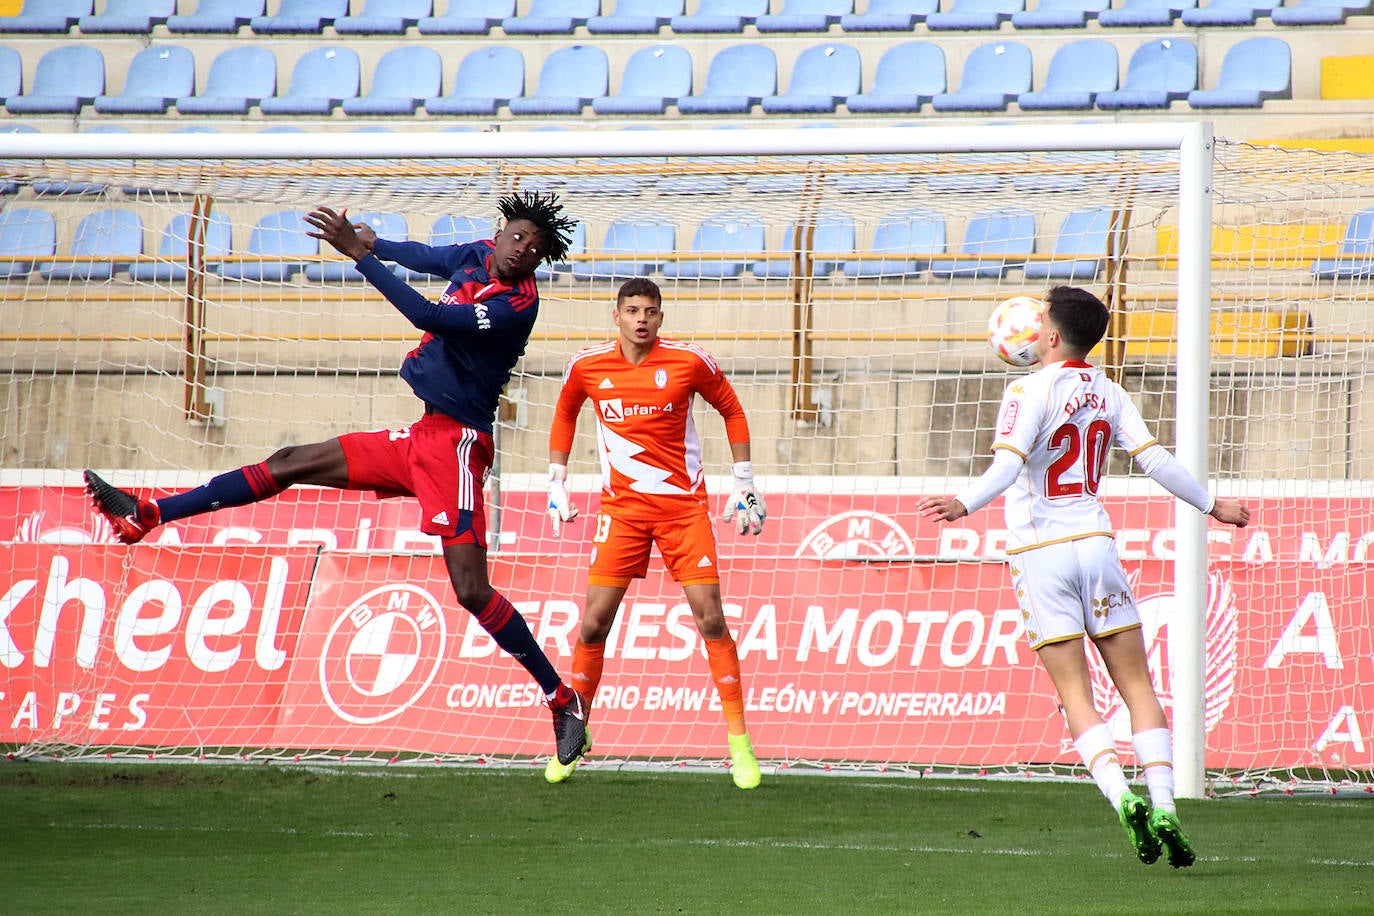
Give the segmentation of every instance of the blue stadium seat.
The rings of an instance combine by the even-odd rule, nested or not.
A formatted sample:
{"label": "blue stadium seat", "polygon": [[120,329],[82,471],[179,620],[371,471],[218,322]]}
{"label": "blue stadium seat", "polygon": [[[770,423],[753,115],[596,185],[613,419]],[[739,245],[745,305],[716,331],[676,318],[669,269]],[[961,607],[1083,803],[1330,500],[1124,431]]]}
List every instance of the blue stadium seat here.
{"label": "blue stadium seat", "polygon": [[468,53],[460,64],[455,77],[452,90],[447,96],[425,99],[424,106],[428,113],[458,115],[477,114],[494,115],[500,106],[524,94],[525,82],[525,61],[520,51],[510,47],[494,46],[478,48]]}
{"label": "blue stadium seat", "polygon": [[110,258],[136,258],[143,253],[143,229],[140,217],[132,209],[110,208],[87,214],[77,223],[70,253],[73,260],[56,259],[40,267],[40,273],[48,280],[63,280],[105,281],[111,279],[115,273],[127,268],[131,262],[78,260],[91,257]]}
{"label": "blue stadium seat", "polygon": [[282,0],[275,15],[255,16],[249,24],[255,34],[321,34],[324,28],[348,14],[349,0]]}
{"label": "blue stadium seat", "polygon": [[431,16],[433,12],[433,0],[368,0],[360,14],[336,19],[332,25],[338,35],[403,35],[409,27],[417,25],[420,20]]}
{"label": "blue stadium seat", "polygon": [[1025,256],[1035,252],[1035,218],[1029,211],[1013,208],[985,210],[969,220],[958,251],[962,259],[934,259],[930,267],[932,274],[942,279],[953,278],[1002,278],[1008,270],[1025,264]]}
{"label": "blue stadium seat", "polygon": [[922,22],[931,14],[939,10],[939,0],[869,0],[863,13],[852,13],[840,17],[840,28],[846,32],[875,31],[910,32],[916,23]]}
{"label": "blue stadium seat", "polygon": [[[304,270],[304,277],[309,281],[334,283],[347,282],[362,282],[366,279],[356,268],[355,263],[348,259],[331,259],[307,264]],[[361,222],[373,229],[379,237],[394,241],[406,241],[409,235],[405,217],[398,213],[364,211],[350,216],[355,223]],[[333,249],[327,249],[322,245],[321,250],[330,254]]]}
{"label": "blue stadium seat", "polygon": [[695,13],[689,15],[675,16],[670,20],[670,28],[676,34],[712,33],[741,33],[745,25],[752,24],[759,16],[768,14],[769,0],[700,0]]}
{"label": "blue stadium seat", "polygon": [[783,0],[780,12],[776,14],[757,16],[753,24],[760,33],[781,32],[827,32],[831,25],[839,22],[842,17],[854,13],[854,0]]}
{"label": "blue stadium seat", "polygon": [[1085,39],[1060,45],[1051,59],[1041,90],[1022,93],[1016,100],[1022,110],[1091,110],[1098,93],[1117,90],[1120,68],[1118,52],[1112,43],[1100,39]]}
{"label": "blue stadium seat", "polygon": [[[175,282],[184,280],[187,275],[188,253],[192,214],[182,213],[172,218],[164,228],[156,250],[156,261],[136,263],[129,266],[130,279],[139,282]],[[205,270],[213,272],[219,267],[216,258],[230,254],[232,247],[232,224],[228,217],[216,210],[211,210],[205,222],[202,246]]]}
{"label": "blue stadium seat", "polygon": [[298,59],[293,69],[290,85],[286,93],[262,99],[258,106],[263,114],[304,115],[328,115],[345,100],[358,96],[361,82],[360,63],[357,53],[349,48],[340,46],[312,47]]}
{"label": "blue stadium seat", "polygon": [[148,34],[155,25],[164,24],[176,11],[176,0],[106,0],[103,11],[98,14],[79,17],[77,24],[82,33],[113,33]]}
{"label": "blue stadium seat", "polygon": [[878,60],[871,85],[866,93],[850,96],[846,101],[848,111],[855,113],[917,112],[936,95],[947,91],[946,62],[943,50],[936,42],[914,41],[892,46],[886,50]]}
{"label": "blue stadium seat", "polygon": [[996,30],[1016,13],[1025,10],[1025,0],[952,0],[948,11],[930,14],[924,22],[930,31],[955,31]]}
{"label": "blue stadium seat", "polygon": [[[856,228],[853,216],[837,211],[821,211],[815,220],[809,249],[812,254],[812,277],[824,278],[841,268],[856,250]],[[785,231],[780,256],[758,262],[753,265],[752,272],[758,279],[785,279],[793,276],[791,252],[796,249],[798,226],[792,222]]]}
{"label": "blue stadium seat", "polygon": [[1185,26],[1192,27],[1225,26],[1253,26],[1261,16],[1269,16],[1274,6],[1282,0],[1209,0],[1206,6],[1183,11],[1180,18]]}
{"label": "blue stadium seat", "polygon": [[446,12],[438,16],[421,18],[417,24],[418,31],[425,35],[478,35],[485,34],[508,18],[514,17],[516,9],[516,0],[449,0]]}
{"label": "blue stadium seat", "polygon": [[178,112],[184,114],[246,114],[250,108],[275,95],[277,82],[277,60],[270,50],[256,46],[240,45],[229,47],[218,54],[212,62],[204,85],[198,94],[178,98],[175,103]]}
{"label": "blue stadium seat", "polygon": [[1111,208],[1102,207],[1074,210],[1063,219],[1054,243],[1051,261],[1027,261],[1024,270],[1025,279],[1051,279],[1075,282],[1088,282],[1095,280],[1103,265],[1107,254],[1109,232],[1111,225]]}
{"label": "blue stadium seat", "polygon": [[995,41],[974,48],[966,58],[958,90],[954,92],[935,94],[932,99],[932,107],[937,111],[1002,111],[1015,98],[1031,89],[1033,66],[1031,53],[1026,45],[1011,41]]}
{"label": "blue stadium seat", "polygon": [[661,255],[677,251],[675,224],[656,215],[647,214],[639,217],[628,217],[615,220],[608,225],[603,242],[594,259],[574,263],[572,273],[579,280],[610,280],[619,281],[650,274],[662,265]]}
{"label": "blue stadium seat", "polygon": [[9,98],[21,95],[23,87],[23,60],[18,51],[11,47],[5,46],[0,46],[0,105]]}
{"label": "blue stadium seat", "polygon": [[464,244],[493,238],[494,228],[491,219],[456,216],[442,216],[434,221],[428,236],[427,244],[436,247]]}
{"label": "blue stadium seat", "polygon": [[[573,260],[552,263],[541,262],[535,273],[536,278],[541,281],[548,281],[563,273],[570,273],[573,268]],[[584,223],[578,221],[572,229],[568,252],[570,256],[583,254],[586,250],[586,227]]]}
{"label": "blue stadium seat", "polygon": [[1343,24],[1349,15],[1368,15],[1371,11],[1371,0],[1297,0],[1293,4],[1286,6],[1276,6],[1271,13],[1271,19],[1275,26],[1293,26]]}
{"label": "blue stadium seat", "polygon": [[368,92],[361,97],[345,99],[342,103],[343,111],[349,115],[413,115],[417,107],[427,99],[438,96],[442,87],[442,62],[439,52],[429,46],[410,44],[389,50],[377,62]]}
{"label": "blue stadium seat", "polygon": [[1115,9],[1105,9],[1098,14],[1097,21],[1099,25],[1107,27],[1167,27],[1186,10],[1197,7],[1197,0],[1124,0],[1121,6]]}
{"label": "blue stadium seat", "polygon": [[775,95],[777,87],[777,61],[773,51],[765,45],[750,43],[729,46],[716,53],[709,66],[705,86],[700,94],[685,97],[678,99],[678,110],[684,114],[748,113],[765,97]]}
{"label": "blue stadium seat", "polygon": [[244,255],[252,259],[220,264],[218,270],[220,276],[227,280],[270,282],[287,282],[303,269],[307,262],[318,259],[318,241],[307,234],[309,227],[304,219],[305,211],[283,210],[266,214],[257,221],[252,230]]}
{"label": "blue stadium seat", "polygon": [[[97,180],[43,178],[32,180],[31,188],[35,194],[44,196],[61,195],[102,194],[110,190],[106,184]],[[71,164],[79,168],[103,169],[115,165],[132,167],[132,160],[92,159],[69,160]],[[81,129],[82,134],[127,134],[131,132],[129,128],[111,123],[105,123]]]}
{"label": "blue stadium seat", "polygon": [[862,58],[856,48],[841,44],[826,44],[809,47],[799,55],[794,64],[786,93],[763,97],[761,104],[764,112],[771,113],[833,112],[839,103],[859,92],[861,85]]}
{"label": "blue stadium seat", "polygon": [[168,18],[166,26],[173,33],[225,34],[236,34],[241,27],[250,24],[253,19],[265,15],[266,0],[199,0],[193,13],[182,15],[174,15]]}
{"label": "blue stadium seat", "polygon": [[1098,14],[1110,7],[1110,0],[1041,0],[1034,9],[1017,12],[1012,15],[1011,22],[1015,29],[1028,29],[1045,28],[1049,29],[1084,28],[1089,19],[1095,19]]}
{"label": "blue stadium seat", "polygon": [[82,17],[94,14],[94,0],[24,0],[19,13],[14,16],[0,17],[0,33],[65,33]]}
{"label": "blue stadium seat", "polygon": [[668,24],[673,17],[682,15],[684,11],[684,0],[615,0],[614,11],[607,15],[589,17],[585,25],[591,34],[657,34],[661,27]]}
{"label": "blue stadium seat", "polygon": [[96,98],[94,104],[96,111],[103,113],[165,114],[169,106],[181,97],[194,94],[195,82],[195,61],[190,51],[180,46],[159,44],[144,49],[136,55],[129,66],[121,92],[117,95],[101,95]]}
{"label": "blue stadium seat", "polygon": [[879,259],[852,260],[845,262],[843,270],[846,277],[866,279],[898,278],[916,276],[929,268],[931,257],[946,253],[946,219],[937,212],[916,208],[893,211],[881,217],[876,228],[870,253],[884,256]]}
{"label": "blue stadium seat", "polygon": [[682,46],[663,44],[638,49],[630,58],[623,71],[619,91],[614,95],[595,99],[591,105],[597,114],[661,114],[681,97],[690,95],[692,88],[692,58]]}
{"label": "blue stadium seat", "polygon": [[1310,268],[1315,279],[1368,279],[1374,276],[1374,206],[1354,214],[1348,223],[1336,258],[1325,258],[1314,261]]}
{"label": "blue stadium seat", "polygon": [[1194,90],[1188,94],[1189,105],[1194,108],[1246,107],[1257,108],[1267,99],[1290,98],[1292,93],[1291,64],[1291,49],[1286,41],[1277,37],[1260,36],[1246,39],[1232,46],[1225,54],[1216,86],[1209,90]]}
{"label": "blue stadium seat", "polygon": [[6,106],[11,113],[59,113],[76,114],[85,106],[90,104],[105,91],[105,62],[102,52],[94,46],[82,45],[61,45],[45,53],[38,62],[32,83],[24,94],[8,99]]}
{"label": "blue stadium seat", "polygon": [[728,210],[705,217],[695,231],[688,255],[681,260],[665,264],[663,269],[664,277],[672,279],[719,279],[736,277],[753,266],[754,262],[748,255],[762,255],[765,250],[765,225],[757,214],[743,210]]}
{"label": "blue stadium seat", "polygon": [[532,0],[526,14],[509,17],[502,21],[502,28],[509,35],[571,35],[578,26],[585,25],[590,18],[600,14],[600,0]]}
{"label": "blue stadium seat", "polygon": [[509,109],[512,114],[578,114],[595,99],[607,96],[609,83],[609,63],[605,52],[599,47],[588,45],[573,45],[561,47],[551,52],[543,63],[534,95],[510,99]]}
{"label": "blue stadium seat", "polygon": [[36,260],[53,256],[56,251],[56,222],[51,213],[41,209],[26,207],[13,207],[0,211],[0,257],[8,258],[32,256],[33,260],[0,260],[0,279],[26,277],[33,270]]}
{"label": "blue stadium seat", "polygon": [[1099,93],[1095,101],[1099,108],[1110,110],[1168,108],[1172,101],[1186,99],[1191,91],[1197,88],[1198,59],[1196,46],[1187,40],[1179,38],[1153,39],[1143,44],[1132,54],[1120,90]]}

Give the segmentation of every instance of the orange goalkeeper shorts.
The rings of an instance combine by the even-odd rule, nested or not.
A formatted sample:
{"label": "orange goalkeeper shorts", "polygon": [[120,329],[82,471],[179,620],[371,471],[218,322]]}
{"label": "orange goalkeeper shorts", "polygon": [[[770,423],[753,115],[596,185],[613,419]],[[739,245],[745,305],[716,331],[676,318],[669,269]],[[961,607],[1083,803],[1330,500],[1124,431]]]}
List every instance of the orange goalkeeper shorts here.
{"label": "orange goalkeeper shorts", "polygon": [[655,519],[624,519],[601,513],[597,514],[588,584],[621,588],[635,578],[642,578],[647,574],[651,547],[656,544],[670,574],[680,585],[719,584],[719,575],[715,536],[707,509],[703,507],[687,515]]}

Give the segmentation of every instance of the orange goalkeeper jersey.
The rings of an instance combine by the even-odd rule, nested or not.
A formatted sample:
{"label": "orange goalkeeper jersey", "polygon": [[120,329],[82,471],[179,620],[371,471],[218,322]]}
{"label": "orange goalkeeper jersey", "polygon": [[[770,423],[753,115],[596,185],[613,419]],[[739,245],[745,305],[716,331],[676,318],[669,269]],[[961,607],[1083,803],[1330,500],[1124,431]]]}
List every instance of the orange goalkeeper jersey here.
{"label": "orange goalkeeper jersey", "polygon": [[571,451],[577,416],[583,402],[591,398],[596,412],[602,476],[602,510],[621,518],[659,518],[706,504],[700,440],[691,414],[695,395],[699,394],[723,416],[730,443],[749,441],[747,420],[736,393],[709,353],[698,346],[659,336],[644,361],[635,366],[621,355],[618,338],[581,350],[571,358],[555,410],[550,439],[551,451]]}

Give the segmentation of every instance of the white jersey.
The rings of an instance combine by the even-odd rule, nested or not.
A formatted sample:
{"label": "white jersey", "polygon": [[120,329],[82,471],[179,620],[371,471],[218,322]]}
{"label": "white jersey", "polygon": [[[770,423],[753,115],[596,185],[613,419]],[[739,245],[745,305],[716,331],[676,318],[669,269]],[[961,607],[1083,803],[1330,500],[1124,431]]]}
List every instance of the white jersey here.
{"label": "white jersey", "polygon": [[1133,457],[1156,442],[1128,394],[1099,369],[1081,361],[1073,360],[1049,365],[1009,385],[1003,395],[992,449],[1008,449],[1026,461],[1015,483],[1005,491],[1005,521],[1009,534],[1009,555],[1043,545],[1092,536],[1112,536],[1110,520],[1098,496],[1111,444],[1115,442]]}

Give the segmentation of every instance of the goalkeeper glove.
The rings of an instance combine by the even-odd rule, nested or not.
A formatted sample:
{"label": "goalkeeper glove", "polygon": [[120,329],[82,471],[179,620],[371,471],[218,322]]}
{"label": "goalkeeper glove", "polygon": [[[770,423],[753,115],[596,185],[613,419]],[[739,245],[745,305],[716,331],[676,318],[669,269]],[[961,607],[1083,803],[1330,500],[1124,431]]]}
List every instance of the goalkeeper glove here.
{"label": "goalkeeper glove", "polygon": [[578,515],[578,509],[572,505],[566,486],[567,465],[551,463],[549,467],[549,496],[547,513],[550,519],[554,535],[561,536],[561,527],[563,522],[570,521]]}
{"label": "goalkeeper glove", "polygon": [[723,521],[733,521],[741,534],[747,533],[756,535],[760,533],[767,515],[766,506],[763,497],[755,487],[751,461],[741,461],[733,464],[734,487],[721,517]]}

